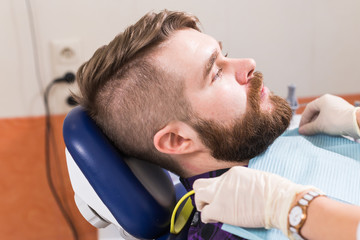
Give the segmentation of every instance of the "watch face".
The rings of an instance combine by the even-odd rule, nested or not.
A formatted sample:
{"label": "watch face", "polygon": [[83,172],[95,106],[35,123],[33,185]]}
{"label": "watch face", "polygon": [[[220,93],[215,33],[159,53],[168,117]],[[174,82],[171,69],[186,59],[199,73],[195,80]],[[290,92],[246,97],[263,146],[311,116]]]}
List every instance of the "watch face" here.
{"label": "watch face", "polygon": [[289,217],[289,221],[290,225],[294,226],[298,226],[296,225],[300,224],[302,217],[303,212],[301,208],[302,207],[296,206],[290,211]]}

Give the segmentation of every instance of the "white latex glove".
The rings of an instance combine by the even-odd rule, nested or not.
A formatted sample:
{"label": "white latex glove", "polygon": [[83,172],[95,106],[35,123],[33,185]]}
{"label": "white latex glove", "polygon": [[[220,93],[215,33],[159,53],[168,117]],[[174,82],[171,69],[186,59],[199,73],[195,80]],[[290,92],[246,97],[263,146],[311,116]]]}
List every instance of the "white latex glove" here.
{"label": "white latex glove", "polygon": [[278,228],[286,235],[288,235],[288,216],[290,208],[297,194],[309,190],[316,190],[316,187],[299,185],[277,175],[261,171],[239,166],[231,168],[231,169],[219,177],[208,179],[197,179],[192,187],[195,191],[195,201],[197,209],[201,212],[201,218],[203,222],[220,222],[242,227],[253,227]]}
{"label": "white latex glove", "polygon": [[360,108],[356,108],[343,99],[339,97],[327,94],[309,103],[306,107],[304,111],[300,122],[299,129],[299,133],[305,135],[312,135],[318,133],[325,133],[331,135],[344,135],[352,137],[356,139],[360,137],[360,131],[359,126],[356,119],[356,111]]}

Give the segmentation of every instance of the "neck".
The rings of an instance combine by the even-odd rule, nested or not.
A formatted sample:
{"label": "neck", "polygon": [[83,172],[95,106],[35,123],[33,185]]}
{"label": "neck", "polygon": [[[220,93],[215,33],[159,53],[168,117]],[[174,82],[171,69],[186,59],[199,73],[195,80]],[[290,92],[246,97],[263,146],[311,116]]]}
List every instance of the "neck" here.
{"label": "neck", "polygon": [[213,171],[221,169],[230,168],[234,166],[242,166],[247,165],[249,161],[248,160],[241,162],[232,162],[221,160],[216,159],[211,156],[210,154],[206,153],[198,153],[200,154],[195,154],[191,156],[183,156],[183,158],[179,159],[180,164],[183,168],[184,169],[184,173],[182,177],[186,178],[201,174],[207,172]]}

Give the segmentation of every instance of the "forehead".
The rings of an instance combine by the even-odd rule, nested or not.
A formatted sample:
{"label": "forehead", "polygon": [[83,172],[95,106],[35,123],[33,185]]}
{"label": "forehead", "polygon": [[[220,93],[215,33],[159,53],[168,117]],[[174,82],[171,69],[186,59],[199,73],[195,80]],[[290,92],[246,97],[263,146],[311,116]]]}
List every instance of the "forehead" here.
{"label": "forehead", "polygon": [[218,43],[214,38],[208,35],[190,28],[185,28],[187,29],[179,30],[175,31],[169,39],[168,42],[170,45],[174,45],[182,48],[187,50],[190,54],[198,52],[202,50],[207,50],[207,46],[212,48],[217,47]]}
{"label": "forehead", "polygon": [[180,75],[184,76],[184,72],[182,71],[186,70],[188,74],[195,74],[191,71],[198,71],[205,67],[205,64],[208,59],[215,50],[220,48],[218,42],[214,38],[210,36],[200,32],[193,29],[187,28],[188,29],[179,30],[175,31],[168,40],[164,43],[162,45],[157,52],[156,58],[160,65],[174,73],[182,74]]}

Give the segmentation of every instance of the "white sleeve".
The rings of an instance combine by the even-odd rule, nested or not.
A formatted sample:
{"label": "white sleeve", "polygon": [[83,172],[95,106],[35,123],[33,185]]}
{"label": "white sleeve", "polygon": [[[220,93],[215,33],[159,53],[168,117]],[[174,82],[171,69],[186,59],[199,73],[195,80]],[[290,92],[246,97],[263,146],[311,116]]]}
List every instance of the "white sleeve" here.
{"label": "white sleeve", "polygon": [[360,221],[357,228],[356,240],[360,240]]}

